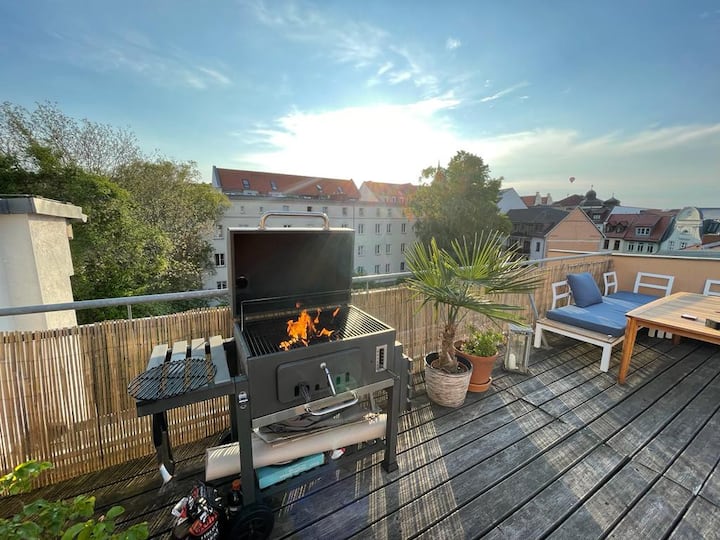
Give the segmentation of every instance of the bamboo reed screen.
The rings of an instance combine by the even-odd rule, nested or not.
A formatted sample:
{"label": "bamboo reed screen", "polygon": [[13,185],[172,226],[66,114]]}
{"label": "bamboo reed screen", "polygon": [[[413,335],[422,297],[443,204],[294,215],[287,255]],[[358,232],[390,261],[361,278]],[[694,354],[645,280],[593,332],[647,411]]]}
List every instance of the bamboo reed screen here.
{"label": "bamboo reed screen", "polygon": [[[39,478],[45,485],[122,463],[154,453],[150,417],[137,418],[134,400],[127,394],[127,384],[145,369],[152,348],[158,344],[216,335],[232,336],[232,321],[228,307],[195,310],[168,316],[129,320],[109,321],[72,328],[33,332],[0,332],[0,394],[3,410],[0,420],[0,475],[29,459],[50,461],[56,466]],[[405,288],[400,286],[353,293],[353,304],[395,328],[405,353],[414,359],[413,371],[421,372],[423,355],[438,348],[440,331],[430,307],[420,308],[420,302]],[[168,415],[172,443],[176,445],[196,441],[228,428],[227,398],[216,399],[172,410]],[[537,270],[545,283],[534,294],[538,310],[544,314],[550,300],[549,283],[565,278],[568,272],[590,271],[601,283],[601,275],[611,265],[609,257],[593,258],[551,263]],[[534,317],[527,294],[498,300],[523,307],[522,316],[531,324]],[[487,323],[470,314],[464,322],[482,325]],[[466,330],[461,327],[458,338]]]}

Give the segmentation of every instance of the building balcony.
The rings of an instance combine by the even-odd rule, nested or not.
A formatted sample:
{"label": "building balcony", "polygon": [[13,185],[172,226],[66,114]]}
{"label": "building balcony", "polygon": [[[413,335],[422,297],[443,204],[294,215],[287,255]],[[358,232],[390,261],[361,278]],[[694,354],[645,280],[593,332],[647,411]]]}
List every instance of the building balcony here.
{"label": "building balcony", "polygon": [[[396,329],[405,353],[414,358],[412,406],[400,419],[397,455],[399,470],[387,474],[381,467],[382,454],[367,443],[333,462],[261,491],[276,515],[272,538],[391,538],[566,537],[708,538],[716,535],[720,509],[720,367],[718,347],[686,339],[675,345],[669,340],[639,335],[626,384],[616,384],[621,351],[614,351],[608,373],[599,371],[600,348],[549,334],[549,347],[533,350],[528,374],[510,373],[496,366],[490,391],[468,395],[462,408],[446,409],[427,401],[422,370],[423,355],[437,348],[439,331],[429,312],[418,309],[405,288],[394,287],[353,292],[353,303]],[[160,318],[120,321],[39,333],[4,333],[0,353],[0,388],[4,409],[0,439],[3,472],[29,458],[55,462],[43,485],[31,494],[4,499],[0,516],[12,515],[22,501],[42,497],[50,500],[84,494],[95,494],[99,512],[119,503],[126,508],[120,527],[147,520],[153,536],[167,536],[172,523],[171,508],[203,474],[205,448],[216,445],[228,427],[227,400],[218,399],[173,410],[169,416],[177,466],[175,478],[161,488],[148,417],[138,418],[126,384],[145,368],[152,345],[207,335],[232,336],[229,310],[221,307]],[[545,283],[532,298],[541,316],[550,304],[549,284],[571,272],[590,271],[598,278],[610,268],[617,272],[620,288],[631,288],[637,270],[676,276],[674,291],[701,292],[706,277],[720,276],[720,260],[604,255],[539,261],[537,265]],[[507,299],[525,307],[528,322],[535,317],[529,297]],[[230,477],[217,485],[227,488]]]}

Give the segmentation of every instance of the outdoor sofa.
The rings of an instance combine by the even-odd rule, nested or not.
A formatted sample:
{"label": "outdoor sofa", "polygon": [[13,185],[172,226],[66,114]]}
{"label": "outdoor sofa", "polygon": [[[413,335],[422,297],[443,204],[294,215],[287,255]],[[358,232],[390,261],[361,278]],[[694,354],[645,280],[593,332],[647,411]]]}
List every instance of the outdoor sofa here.
{"label": "outdoor sofa", "polygon": [[592,275],[588,272],[567,275],[567,280],[552,283],[553,302],[545,317],[536,321],[534,347],[541,347],[543,332],[552,332],[602,347],[600,371],[608,372],[613,347],[623,341],[626,325],[626,313],[631,310],[657,299],[657,296],[642,293],[638,291],[645,288],[662,290],[666,296],[671,293],[674,276],[638,272],[633,291],[618,291],[616,272],[608,272],[603,275],[605,286],[604,296],[600,291]]}

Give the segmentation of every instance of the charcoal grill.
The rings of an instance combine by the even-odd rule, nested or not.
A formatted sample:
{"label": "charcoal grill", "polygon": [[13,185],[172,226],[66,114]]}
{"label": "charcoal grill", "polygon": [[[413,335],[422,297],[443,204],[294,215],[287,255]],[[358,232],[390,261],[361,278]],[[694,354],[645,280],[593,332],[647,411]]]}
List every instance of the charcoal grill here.
{"label": "charcoal grill", "polygon": [[[234,334],[240,371],[247,376],[251,399],[252,427],[256,428],[306,413],[321,415],[337,410],[379,389],[392,390],[397,381],[399,387],[395,393],[398,403],[404,400],[407,365],[394,329],[350,304],[354,239],[354,230],[342,228],[330,228],[327,215],[314,213],[264,214],[257,229],[231,228],[228,232],[229,269],[231,301],[235,327]],[[297,342],[284,351],[280,344],[287,339],[288,321],[296,320],[304,309],[314,321],[316,328],[327,330],[330,335],[310,338],[307,343]],[[267,219],[288,216],[323,220],[322,228],[299,227],[285,228],[267,228]],[[397,423],[398,411],[389,410],[388,425]],[[394,464],[394,439],[391,456],[385,457]]]}
{"label": "charcoal grill", "polygon": [[[353,230],[330,228],[327,215],[314,213],[264,214],[258,228],[230,228],[228,232],[229,288],[234,326],[233,338],[222,343],[219,337],[212,337],[207,345],[195,342],[186,350],[184,343],[155,347],[147,371],[131,383],[128,391],[136,397],[138,415],[153,415],[153,436],[161,467],[172,474],[174,466],[167,429],[166,410],[223,395],[229,395],[232,437],[239,443],[244,502],[251,505],[256,499],[251,438],[253,430],[295,419],[331,416],[382,390],[387,393],[385,440],[383,466],[386,471],[397,470],[396,453],[397,432],[401,403],[406,404],[409,360],[403,354],[394,329],[350,304],[354,234]],[[282,341],[288,341],[288,321],[297,320],[304,309],[312,318],[316,331],[307,339],[283,346]],[[323,227],[267,228],[266,221],[273,217],[322,219]],[[199,362],[188,362],[181,368],[179,358],[210,355],[212,364],[203,372]]]}

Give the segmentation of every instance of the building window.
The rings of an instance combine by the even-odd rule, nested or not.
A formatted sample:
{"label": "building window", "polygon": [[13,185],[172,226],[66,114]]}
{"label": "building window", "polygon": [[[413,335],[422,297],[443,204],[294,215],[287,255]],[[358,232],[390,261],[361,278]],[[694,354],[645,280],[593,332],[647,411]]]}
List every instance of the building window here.
{"label": "building window", "polygon": [[400,250],[401,254],[403,254],[405,253],[405,249],[406,245],[405,243],[401,243],[400,246]]}
{"label": "building window", "polygon": [[387,208],[387,215],[388,217],[392,217],[392,208],[388,207],[390,208]]}
{"label": "building window", "polygon": [[375,246],[375,255],[380,255],[380,246],[381,245],[377,244]]}
{"label": "building window", "polygon": [[601,219],[601,215],[599,214],[593,214],[592,219],[595,221],[597,221]]}
{"label": "building window", "polygon": [[386,244],[386,253],[387,255],[391,254],[391,244]]}
{"label": "building window", "polygon": [[346,223],[342,223],[341,226],[341,228],[348,228],[348,224]]}
{"label": "building window", "polygon": [[379,224],[375,224],[375,233],[378,235],[382,234],[381,233],[381,224],[377,223]]}
{"label": "building window", "polygon": [[405,262],[403,261],[404,262],[400,262],[400,271],[404,271],[405,269]]}
{"label": "building window", "polygon": [[364,234],[364,224],[360,223],[362,224],[358,224],[358,234]]}
{"label": "building window", "polygon": [[248,179],[242,179],[242,184],[244,189],[250,189],[250,183]]}
{"label": "building window", "polygon": [[675,242],[673,241],[669,241],[669,249],[672,250],[675,248]]}
{"label": "building window", "polygon": [[245,213],[245,209],[244,205],[241,205],[240,208],[240,213],[243,214]]}
{"label": "building window", "polygon": [[647,247],[647,252],[649,253],[653,253],[654,249],[654,246],[651,244],[650,243]]}
{"label": "building window", "polygon": [[389,234],[391,234],[392,228],[392,224],[388,223],[386,226],[386,232]]}
{"label": "building window", "polygon": [[214,230],[214,238],[217,239],[222,239],[224,234],[224,229],[222,224],[216,224]]}
{"label": "building window", "polygon": [[680,249],[685,249],[687,247],[687,243],[685,242],[680,242]]}
{"label": "building window", "polygon": [[216,288],[219,289],[227,289],[227,281],[225,280],[221,280],[223,281],[217,281],[216,284]]}
{"label": "building window", "polygon": [[364,267],[362,266],[358,266],[357,269],[357,274],[360,275],[364,275]]}
{"label": "building window", "polygon": [[620,240],[616,240],[614,241],[613,250],[619,250],[620,248]]}
{"label": "building window", "polygon": [[406,223],[402,223],[401,226],[401,233],[404,234],[406,233]]}
{"label": "building window", "polygon": [[325,206],[321,208],[323,213],[328,214],[328,208],[329,207]]}
{"label": "building window", "polygon": [[263,206],[259,206],[259,212],[260,214],[264,213],[264,208]]}
{"label": "building window", "polygon": [[386,263],[385,268],[385,273],[390,273],[390,264],[388,263]]}
{"label": "building window", "polygon": [[637,248],[637,252],[644,252],[645,244],[641,242],[639,242]]}
{"label": "building window", "polygon": [[343,216],[347,216],[348,214],[348,208],[346,207],[342,207],[342,214]]}
{"label": "building window", "polygon": [[537,241],[536,240],[535,246],[535,250],[536,252],[540,252],[541,244],[541,242]]}
{"label": "building window", "polygon": [[380,272],[380,265],[378,264],[377,263],[374,267],[374,272],[375,274],[379,274]]}
{"label": "building window", "polygon": [[364,215],[364,207],[363,209],[362,207],[358,209],[359,215],[361,217],[365,216]]}
{"label": "building window", "polygon": [[290,209],[289,205],[283,205],[282,210],[285,212],[289,212],[290,210]]}
{"label": "building window", "polygon": [[215,266],[218,267],[224,267],[225,265],[225,257],[224,253],[215,253],[214,257],[215,261]]}
{"label": "building window", "polygon": [[635,243],[633,242],[629,242],[627,246],[627,250],[628,252],[635,251]]}
{"label": "building window", "polygon": [[307,212],[312,212],[313,208],[312,206],[307,206]]}
{"label": "building window", "polygon": [[603,245],[603,249],[609,249],[609,239],[605,239]]}
{"label": "building window", "polygon": [[358,256],[364,256],[364,245],[358,245]]}
{"label": "building window", "polygon": [[270,181],[271,189],[273,191],[277,191],[277,185],[275,181],[273,180]]}
{"label": "building window", "polygon": [[289,224],[285,224],[284,223],[283,228],[291,228],[291,225]]}
{"label": "building window", "polygon": [[650,233],[650,228],[648,227],[636,227],[636,231],[635,232],[636,236],[648,236]]}

